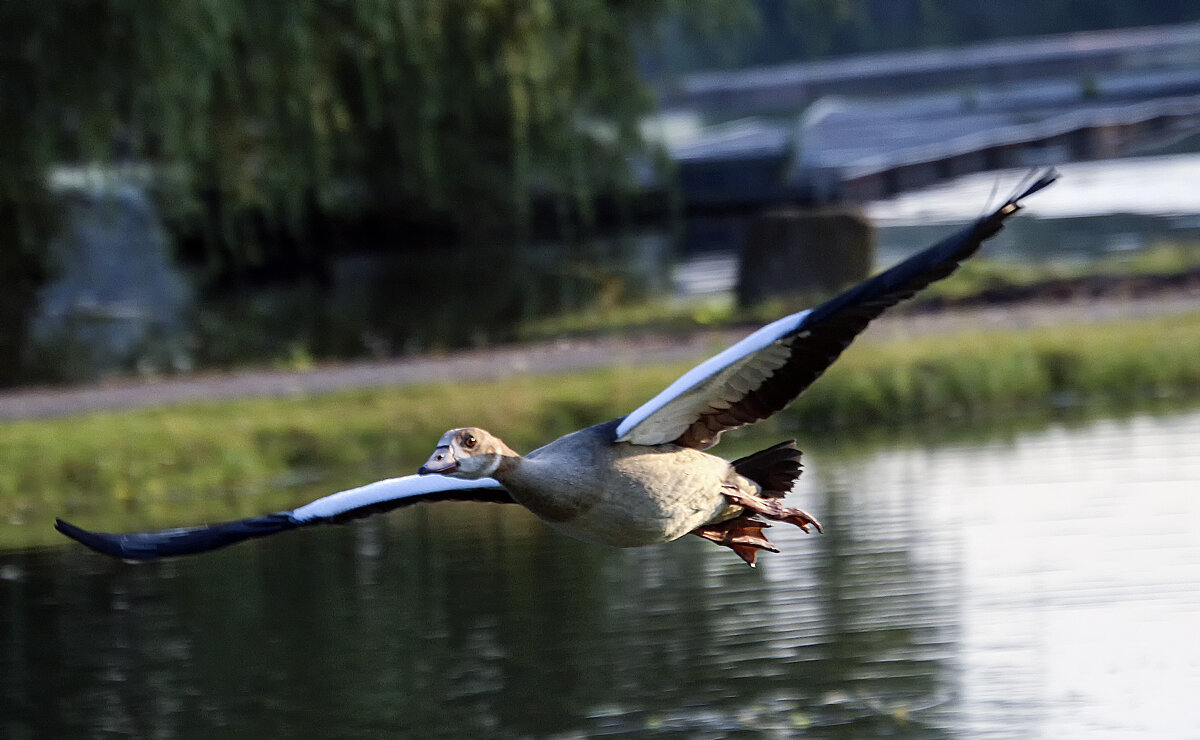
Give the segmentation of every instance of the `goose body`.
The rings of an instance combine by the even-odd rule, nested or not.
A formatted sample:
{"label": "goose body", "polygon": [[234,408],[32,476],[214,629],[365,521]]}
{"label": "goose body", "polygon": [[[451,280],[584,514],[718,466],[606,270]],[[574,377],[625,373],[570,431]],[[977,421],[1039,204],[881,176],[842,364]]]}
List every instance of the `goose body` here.
{"label": "goose body", "polygon": [[949,275],[1020,208],[1019,201],[1051,184],[1057,176],[1052,171],[1039,177],[996,210],[953,235],[814,308],[778,319],[700,364],[627,416],[571,433],[523,456],[492,434],[474,427],[446,431],[418,474],[390,479],[324,497],[297,509],[213,525],[130,534],[97,534],[58,519],[59,531],[100,552],[121,558],[142,559],[202,552],[251,538],[314,524],[336,523],[421,502],[471,500],[522,505],[556,530],[581,540],[622,547],[635,547],[669,542],[690,533],[732,549],[752,566],[759,550],[777,551],[761,532],[771,520],[821,530],[813,516],[781,504],[800,472],[800,454],[789,441],[732,462],[707,452],[725,431],[766,418],[785,407],[827,369],[873,318],[931,283]]}
{"label": "goose body", "polygon": [[[702,451],[673,444],[647,446],[612,441],[620,419],[568,434],[524,456],[508,452],[492,475],[517,501],[558,531],[581,540],[622,547],[632,547],[669,542],[703,525],[740,512],[721,493],[731,487],[750,495],[761,493],[761,487],[736,472],[727,460]],[[452,430],[443,440],[453,445],[454,438],[472,433],[480,446],[498,441],[481,429]]]}

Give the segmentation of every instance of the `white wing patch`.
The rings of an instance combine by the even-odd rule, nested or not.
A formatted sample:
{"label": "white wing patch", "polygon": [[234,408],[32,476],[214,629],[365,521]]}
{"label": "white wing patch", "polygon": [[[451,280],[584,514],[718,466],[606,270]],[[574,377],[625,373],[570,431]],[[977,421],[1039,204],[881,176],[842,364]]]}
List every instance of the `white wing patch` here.
{"label": "white wing patch", "polygon": [[491,478],[483,478],[475,480],[465,480],[437,474],[413,475],[383,480],[323,497],[295,509],[291,513],[294,519],[300,522],[334,517],[352,510],[388,501],[440,492],[472,489],[503,488],[499,482]]}
{"label": "white wing patch", "polygon": [[761,328],[742,340],[690,370],[649,401],[627,416],[616,429],[616,441],[645,445],[665,444],[676,439],[705,412],[729,408],[757,388],[785,363],[791,352],[791,336],[802,326],[810,311],[804,311],[787,316]]}

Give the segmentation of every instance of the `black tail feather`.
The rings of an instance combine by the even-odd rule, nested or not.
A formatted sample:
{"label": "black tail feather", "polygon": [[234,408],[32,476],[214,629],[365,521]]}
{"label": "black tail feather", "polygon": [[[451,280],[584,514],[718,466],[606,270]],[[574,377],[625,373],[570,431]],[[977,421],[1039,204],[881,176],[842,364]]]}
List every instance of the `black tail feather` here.
{"label": "black tail feather", "polygon": [[757,483],[762,489],[761,496],[777,498],[786,496],[802,472],[801,457],[802,453],[796,449],[794,440],[788,440],[734,461],[730,463],[739,474]]}

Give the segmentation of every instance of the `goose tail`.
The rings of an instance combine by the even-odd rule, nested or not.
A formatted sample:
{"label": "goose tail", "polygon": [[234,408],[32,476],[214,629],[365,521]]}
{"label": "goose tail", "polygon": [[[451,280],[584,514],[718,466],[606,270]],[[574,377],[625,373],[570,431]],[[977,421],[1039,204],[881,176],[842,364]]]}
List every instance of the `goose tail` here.
{"label": "goose tail", "polygon": [[795,446],[795,440],[788,440],[734,461],[731,464],[737,473],[757,483],[762,489],[760,495],[769,498],[781,498],[787,495],[802,472],[801,457],[802,453]]}

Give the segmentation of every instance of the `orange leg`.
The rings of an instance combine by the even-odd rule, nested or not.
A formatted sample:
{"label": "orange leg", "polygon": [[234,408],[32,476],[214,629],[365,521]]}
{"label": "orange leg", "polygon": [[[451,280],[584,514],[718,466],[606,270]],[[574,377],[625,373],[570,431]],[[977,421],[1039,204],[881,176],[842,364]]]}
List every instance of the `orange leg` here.
{"label": "orange leg", "polygon": [[742,493],[730,487],[723,494],[731,503],[741,506],[751,511],[773,520],[789,523],[799,527],[808,534],[810,526],[814,527],[818,533],[823,531],[819,522],[803,510],[796,508],[784,507],[778,499],[770,499]]}

